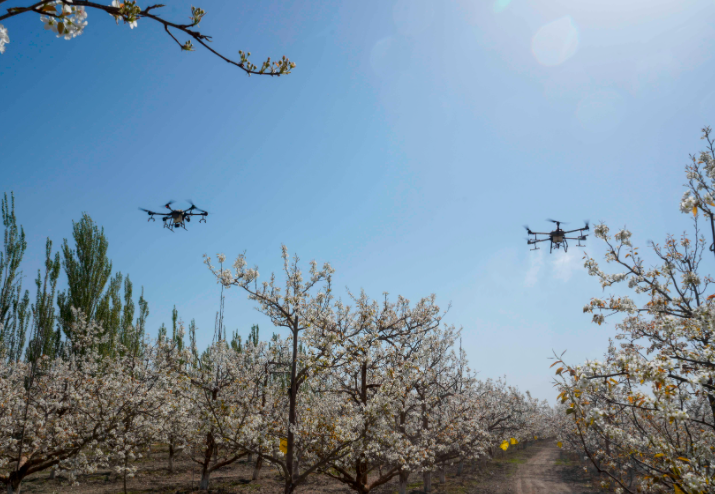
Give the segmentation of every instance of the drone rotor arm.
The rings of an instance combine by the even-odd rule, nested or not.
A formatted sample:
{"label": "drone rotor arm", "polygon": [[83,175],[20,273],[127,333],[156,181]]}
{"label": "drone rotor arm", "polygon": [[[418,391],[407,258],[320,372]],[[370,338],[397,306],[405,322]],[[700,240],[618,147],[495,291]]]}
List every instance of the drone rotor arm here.
{"label": "drone rotor arm", "polygon": [[167,214],[165,213],[160,213],[148,210],[143,208],[139,208],[140,210],[145,212],[149,214],[150,215],[156,215],[163,216]]}

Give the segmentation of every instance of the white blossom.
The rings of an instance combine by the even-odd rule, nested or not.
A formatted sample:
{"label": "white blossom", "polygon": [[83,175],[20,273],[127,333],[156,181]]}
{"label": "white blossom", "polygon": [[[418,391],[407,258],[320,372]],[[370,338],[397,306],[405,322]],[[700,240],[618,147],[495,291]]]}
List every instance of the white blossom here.
{"label": "white blossom", "polygon": [[10,42],[8,32],[6,28],[1,24],[0,25],[0,54],[4,53],[5,51],[5,45],[9,43]]}
{"label": "white blossom", "polygon": [[684,213],[692,213],[693,209],[697,206],[698,202],[696,198],[692,194],[690,191],[686,191],[683,196],[681,200],[680,207],[680,211]]}
{"label": "white blossom", "polygon": [[609,229],[605,224],[601,223],[594,226],[594,233],[597,238],[606,239],[608,235]]}

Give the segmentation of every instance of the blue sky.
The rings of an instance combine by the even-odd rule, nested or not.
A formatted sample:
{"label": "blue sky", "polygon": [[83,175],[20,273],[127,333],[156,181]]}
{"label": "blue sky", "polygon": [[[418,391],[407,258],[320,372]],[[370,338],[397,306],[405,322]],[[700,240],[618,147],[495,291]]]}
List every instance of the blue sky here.
{"label": "blue sky", "polygon": [[[203,0],[198,5],[208,12],[201,26],[222,52],[251,51],[255,60],[286,55],[298,64],[292,75],[280,78],[248,77],[202,50],[183,54],[158,26],[145,19],[133,30],[91,10],[85,33],[70,41],[55,38],[29,13],[4,22],[11,40],[0,60],[0,161],[3,191],[15,191],[18,216],[28,235],[24,285],[30,288],[48,236],[58,245],[84,210],[105,228],[115,269],[130,275],[149,301],[151,332],[167,321],[175,303],[183,320],[197,319],[202,345],[211,340],[220,290],[202,262],[202,254],[225,253],[230,260],[243,250],[264,276],[281,268],[280,243],[305,260],[330,261],[336,269],[335,285],[379,297],[385,291],[415,300],[435,292],[442,307],[452,304],[447,321],[463,328],[463,345],[483,377],[501,376],[541,398],[552,398],[550,352],[567,350],[571,363],[602,355],[615,328],[592,326],[581,307],[602,290],[582,269],[582,252],[529,252],[521,224],[543,230],[550,216],[578,226],[584,218],[632,228],[637,244],[685,230],[690,222],[677,211],[688,154],[701,150],[700,127],[715,123],[712,53],[715,49],[715,2],[711,0],[518,0],[433,2],[418,0],[346,2],[254,2]],[[212,213],[208,222],[173,234],[146,220],[137,207],[158,208],[168,200],[189,198]],[[238,290],[227,291],[226,325],[244,334],[257,322],[266,336],[273,329]],[[188,18],[191,1],[170,1],[162,14],[173,21]],[[592,238],[585,251],[600,258],[604,249]]]}

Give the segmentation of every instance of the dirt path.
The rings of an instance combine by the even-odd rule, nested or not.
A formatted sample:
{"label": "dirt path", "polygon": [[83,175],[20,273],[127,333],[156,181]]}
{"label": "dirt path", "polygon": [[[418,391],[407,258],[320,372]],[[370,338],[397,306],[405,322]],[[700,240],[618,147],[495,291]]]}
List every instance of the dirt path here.
{"label": "dirt path", "polygon": [[569,468],[559,465],[559,450],[551,444],[539,447],[523,464],[519,465],[514,477],[513,486],[513,491],[517,494],[577,494],[593,492],[588,485],[570,479],[574,467]]}
{"label": "dirt path", "polygon": [[[560,458],[560,450],[550,441],[541,441],[516,448],[511,448],[505,453],[499,451],[495,458],[485,465],[468,463],[460,476],[456,465],[448,466],[444,483],[440,482],[437,473],[433,477],[433,494],[593,494],[597,492],[583,472],[581,463]],[[128,480],[128,487],[134,494],[165,493],[197,493],[198,473],[195,464],[183,457],[175,462],[176,472],[170,475],[166,470],[166,451],[154,451],[151,459],[145,458],[136,464],[140,468],[139,476]],[[275,468],[266,467],[258,481],[250,481],[253,466],[242,460],[211,474],[211,492],[215,494],[278,494],[284,491],[282,481]],[[30,494],[48,494],[58,492],[78,494],[115,494],[123,492],[121,478],[108,470],[100,474],[81,476],[79,486],[72,486],[64,477],[48,480],[48,472],[35,474],[23,482],[22,491]],[[345,486],[323,476],[313,476],[297,492],[304,494],[346,494],[351,492]],[[422,475],[414,473],[408,482],[408,494],[423,493]],[[388,483],[375,489],[374,494],[398,494],[397,478]]]}

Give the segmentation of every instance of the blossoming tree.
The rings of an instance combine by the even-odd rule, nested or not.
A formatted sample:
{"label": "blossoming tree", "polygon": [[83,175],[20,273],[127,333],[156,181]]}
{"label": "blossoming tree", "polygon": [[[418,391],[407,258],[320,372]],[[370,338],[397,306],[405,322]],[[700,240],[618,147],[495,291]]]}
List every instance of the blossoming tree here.
{"label": "blossoming tree", "polygon": [[607,244],[606,262],[618,267],[619,273],[604,272],[595,260],[586,257],[586,268],[606,288],[626,282],[636,298],[620,295],[592,299],[583,311],[593,313],[593,321],[601,325],[609,315],[622,315],[617,342],[611,343],[603,361],[588,361],[581,365],[569,365],[561,358],[555,362],[561,400],[571,420],[570,427],[561,434],[561,441],[584,453],[601,475],[620,492],[680,492],[690,494],[712,492],[715,481],[715,364],[713,341],[715,334],[715,295],[708,295],[713,279],[702,273],[702,262],[712,249],[701,233],[700,212],[704,213],[714,240],[715,148],[710,129],[705,127],[702,135],[708,146],[706,151],[692,158],[686,169],[688,188],[681,203],[681,211],[693,216],[693,236],[667,237],[663,245],[650,243],[657,264],[649,266],[631,241],[631,232],[624,228],[613,235],[605,224],[597,225],[595,235]]}
{"label": "blossoming tree", "polygon": [[0,470],[0,479],[9,493],[19,492],[22,480],[34,472],[58,468],[67,472],[71,479],[79,473],[95,471],[98,467],[115,464],[119,473],[132,475],[128,461],[135,455],[136,446],[152,435],[155,413],[166,401],[157,382],[158,375],[153,372],[148,351],[142,356],[128,355],[111,357],[100,355],[97,350],[102,329],[87,321],[81,313],[76,313],[73,328],[76,336],[72,341],[73,348],[62,358],[52,359],[40,357],[29,363],[0,360]]}
{"label": "blossoming tree", "polygon": [[[340,335],[332,325],[322,323],[330,320],[332,313],[332,267],[327,263],[320,269],[315,261],[310,262],[309,278],[304,280],[297,256],[291,259],[284,245],[282,251],[285,285],[282,289],[274,274],[268,281],[258,284],[258,269],[248,267],[245,255],[239,255],[233,265],[233,270],[223,269],[224,255],[217,256],[222,267],[216,269],[208,256],[205,261],[220,283],[225,287],[237,286],[247,292],[249,299],[257,303],[259,310],[270,318],[275,326],[284,328],[289,332],[290,349],[286,359],[277,363],[281,368],[275,370],[287,376],[288,395],[284,458],[277,459],[265,456],[280,468],[285,478],[285,492],[289,494],[311,474],[321,468],[334,458],[347,455],[348,447],[355,438],[354,428],[350,426],[333,427],[321,440],[331,445],[330,450],[321,455],[308,457],[304,463],[305,470],[301,472],[297,467],[301,450],[299,443],[301,425],[299,421],[299,403],[316,394],[315,388],[311,385],[311,379],[337,365],[343,359],[343,353],[334,351],[334,346]],[[333,402],[329,404],[334,413],[338,404]],[[301,344],[307,350],[301,351]]]}

